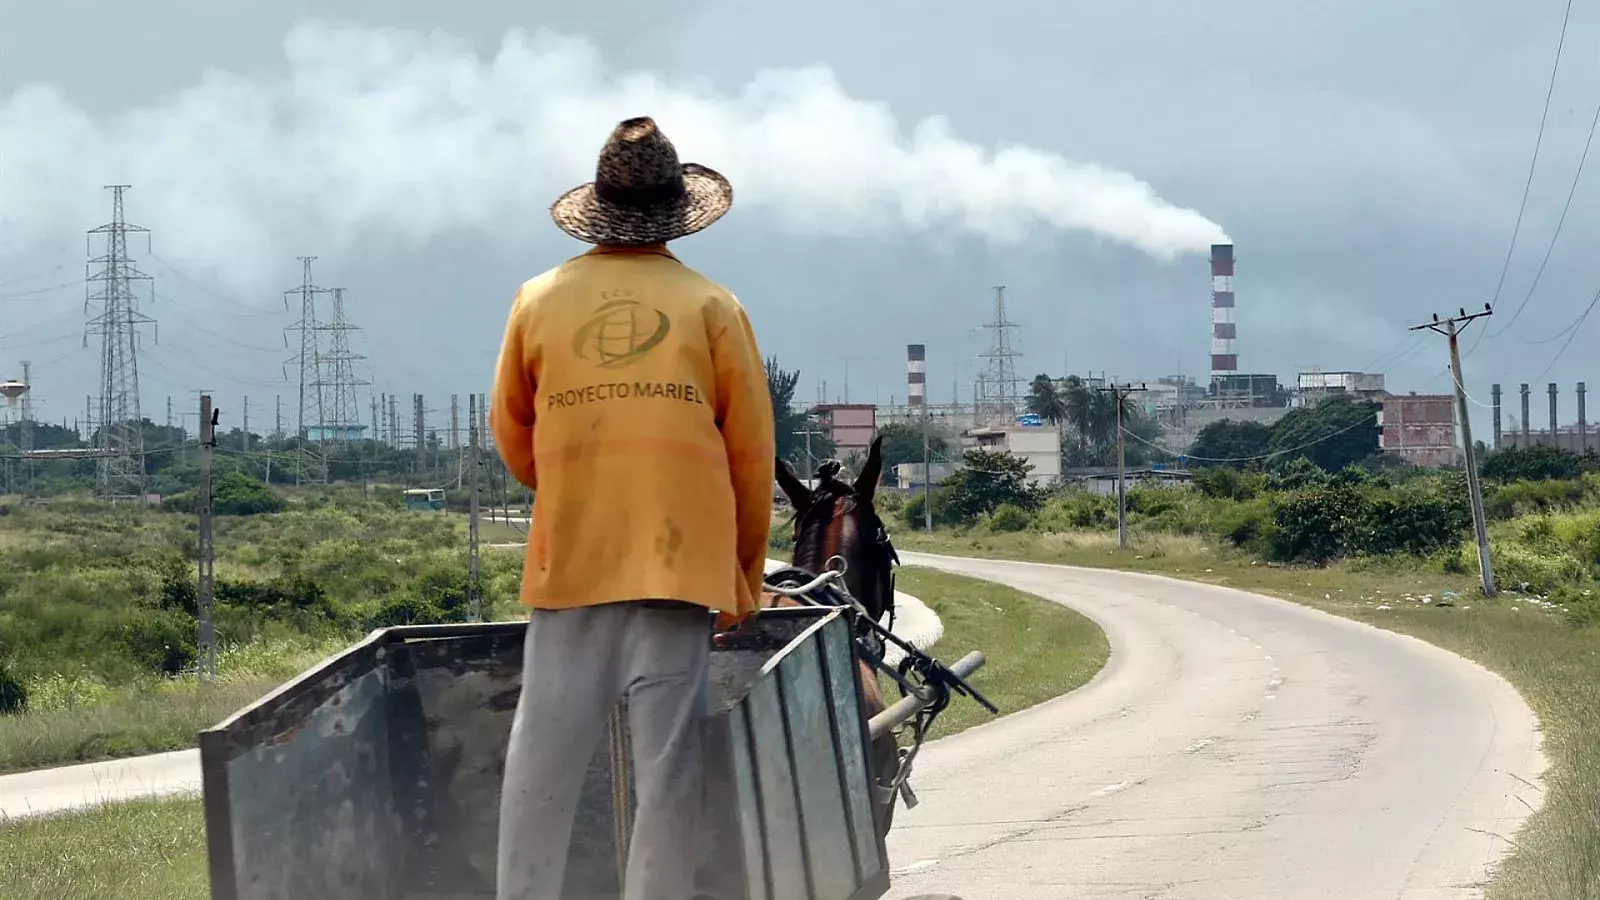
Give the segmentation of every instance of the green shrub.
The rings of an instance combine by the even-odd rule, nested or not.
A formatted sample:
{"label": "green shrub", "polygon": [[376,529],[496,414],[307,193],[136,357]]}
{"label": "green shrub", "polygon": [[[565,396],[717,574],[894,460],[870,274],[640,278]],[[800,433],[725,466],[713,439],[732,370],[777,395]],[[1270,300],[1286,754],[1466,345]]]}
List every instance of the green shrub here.
{"label": "green shrub", "polygon": [[1495,488],[1485,501],[1486,514],[1492,518],[1507,519],[1522,515],[1572,507],[1583,501],[1585,493],[1584,482],[1576,480],[1546,480],[1540,481],[1522,480]]}
{"label": "green shrub", "polygon": [[1566,553],[1544,551],[1515,541],[1491,544],[1491,554],[1498,581],[1505,586],[1518,589],[1525,589],[1540,593],[1548,593],[1562,584],[1579,582],[1588,574],[1581,562]]}
{"label": "green shrub", "polygon": [[1195,470],[1191,476],[1191,485],[1207,498],[1231,500],[1249,500],[1253,494],[1247,493],[1247,481],[1240,471],[1230,467],[1210,467]]}
{"label": "green shrub", "polygon": [[124,627],[122,642],[128,653],[135,661],[148,670],[170,675],[177,675],[195,662],[198,652],[197,624],[191,617],[169,610],[142,610]]}
{"label": "green shrub", "polygon": [[1281,534],[1276,549],[1282,559],[1323,564],[1343,556],[1352,555],[1361,545],[1361,531],[1365,523],[1367,510],[1362,494],[1347,486],[1330,486],[1295,492],[1281,501],[1274,510],[1274,520]]}
{"label": "green shrub", "polygon": [[1276,521],[1271,503],[1266,498],[1255,501],[1231,505],[1223,510],[1216,519],[1214,524],[1215,532],[1236,546],[1268,559],[1284,559],[1288,553],[1283,547],[1284,536]]}
{"label": "green shrub", "polygon": [[1471,514],[1467,503],[1459,498],[1448,498],[1436,495],[1418,494],[1393,498],[1381,495],[1368,501],[1362,538],[1358,550],[1379,555],[1396,553],[1421,556],[1430,555],[1442,549],[1459,544],[1463,533],[1471,526]]}
{"label": "green shrub", "polygon": [[1027,530],[1033,524],[1033,517],[1029,512],[1013,504],[1001,504],[988,518],[987,523],[990,528],[997,532],[1019,532]]}
{"label": "green shrub", "polygon": [[13,674],[9,667],[4,663],[0,661],[0,715],[16,714],[22,712],[28,708],[28,697],[26,689],[20,678]]}

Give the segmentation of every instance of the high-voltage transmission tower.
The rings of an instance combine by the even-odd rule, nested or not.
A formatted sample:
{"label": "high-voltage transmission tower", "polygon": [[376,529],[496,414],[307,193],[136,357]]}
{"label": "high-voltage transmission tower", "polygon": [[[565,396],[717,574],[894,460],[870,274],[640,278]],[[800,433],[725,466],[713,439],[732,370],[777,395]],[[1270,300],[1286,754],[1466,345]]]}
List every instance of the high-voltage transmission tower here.
{"label": "high-voltage transmission tower", "polygon": [[319,335],[313,339],[316,347],[325,345],[328,349],[320,354],[315,389],[323,410],[325,421],[318,422],[326,429],[322,437],[338,444],[348,443],[362,428],[357,388],[369,384],[356,375],[354,363],[366,357],[351,352],[349,334],[361,329],[347,320],[344,308],[344,288],[333,288],[332,322],[315,324],[314,330]]}
{"label": "high-voltage transmission tower", "polygon": [[981,356],[987,360],[987,369],[982,382],[983,390],[978,402],[983,417],[991,426],[1012,425],[1020,409],[1019,383],[1014,363],[1022,355],[1012,345],[1011,332],[1018,326],[1007,319],[1005,304],[1004,286],[997,286],[995,290],[994,319],[984,327],[992,332],[991,348]]}
{"label": "high-voltage transmission tower", "polygon": [[309,441],[308,424],[313,421],[318,427],[319,439],[326,436],[329,409],[325,399],[322,356],[319,339],[323,327],[317,317],[316,298],[332,291],[315,285],[312,275],[312,264],[316,256],[298,257],[304,266],[301,286],[284,291],[285,305],[288,309],[290,297],[298,296],[301,302],[301,319],[285,330],[300,332],[300,352],[289,360],[299,364],[299,391],[296,434],[299,461],[296,476],[297,484],[306,468]]}
{"label": "high-voltage transmission tower", "polygon": [[129,185],[107,185],[114,197],[112,222],[90,230],[89,236],[104,235],[103,253],[87,260],[85,313],[97,312],[87,323],[83,346],[87,347],[90,334],[101,336],[97,447],[100,452],[98,490],[102,498],[142,498],[144,494],[144,447],[137,360],[139,327],[154,324],[153,319],[139,312],[132,288],[133,281],[153,282],[152,278],[139,270],[128,257],[128,234],[149,234],[148,229],[127,223],[124,216],[124,194]]}

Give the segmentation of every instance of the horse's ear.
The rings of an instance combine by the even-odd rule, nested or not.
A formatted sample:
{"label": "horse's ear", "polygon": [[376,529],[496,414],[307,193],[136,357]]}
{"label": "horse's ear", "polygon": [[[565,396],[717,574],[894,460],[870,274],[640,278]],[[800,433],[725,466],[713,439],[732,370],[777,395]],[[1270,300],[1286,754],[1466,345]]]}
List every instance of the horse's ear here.
{"label": "horse's ear", "polygon": [[870,502],[881,479],[883,466],[881,452],[882,436],[878,435],[873,440],[862,468],[855,481],[854,489],[857,497]]}
{"label": "horse's ear", "polygon": [[810,490],[798,478],[787,462],[781,458],[776,459],[775,473],[778,484],[798,513],[803,515],[809,507],[811,502]]}

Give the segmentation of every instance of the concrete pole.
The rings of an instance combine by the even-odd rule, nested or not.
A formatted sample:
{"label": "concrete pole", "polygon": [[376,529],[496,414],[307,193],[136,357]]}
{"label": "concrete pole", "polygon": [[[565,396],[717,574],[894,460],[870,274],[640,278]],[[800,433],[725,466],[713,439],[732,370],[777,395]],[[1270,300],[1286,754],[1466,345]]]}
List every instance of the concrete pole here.
{"label": "concrete pole", "polygon": [[1497,451],[1502,448],[1502,386],[1497,383],[1492,385],[1492,415],[1493,439],[1492,448]]}

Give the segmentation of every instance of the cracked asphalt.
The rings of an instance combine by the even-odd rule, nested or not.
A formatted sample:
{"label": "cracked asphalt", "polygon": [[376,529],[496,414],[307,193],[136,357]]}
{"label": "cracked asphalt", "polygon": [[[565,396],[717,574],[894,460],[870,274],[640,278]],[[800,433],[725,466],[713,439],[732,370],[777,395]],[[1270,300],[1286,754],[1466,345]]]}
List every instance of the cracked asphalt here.
{"label": "cracked asphalt", "polygon": [[889,841],[894,900],[921,894],[1024,900],[1139,898],[1143,900],[1462,900],[1476,897],[1512,834],[1540,800],[1536,784],[1544,765],[1535,717],[1508,683],[1475,664],[1419,641],[1275,599],[1144,575],[901,553],[905,562],[988,579],[1073,607],[1101,624],[1113,646],[1110,661],[1099,677],[1077,692],[924,747],[912,778],[921,805],[898,813]]}

